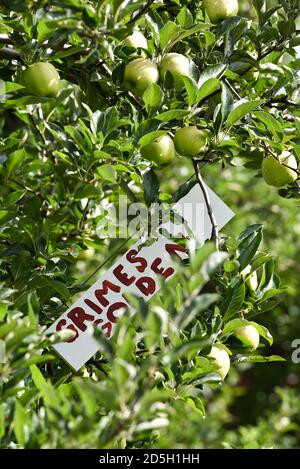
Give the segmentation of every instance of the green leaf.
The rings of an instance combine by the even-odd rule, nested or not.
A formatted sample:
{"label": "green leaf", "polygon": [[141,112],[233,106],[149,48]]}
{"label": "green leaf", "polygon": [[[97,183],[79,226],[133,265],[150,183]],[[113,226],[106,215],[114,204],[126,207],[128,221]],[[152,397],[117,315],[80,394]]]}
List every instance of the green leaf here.
{"label": "green leaf", "polygon": [[239,234],[238,239],[239,241],[243,241],[259,231],[263,228],[263,225],[261,224],[255,224],[248,226],[246,229]]}
{"label": "green leaf", "polygon": [[97,411],[97,403],[95,393],[95,389],[87,383],[82,380],[74,380],[74,385],[78,393],[85,408],[86,412],[88,416],[93,416]]}
{"label": "green leaf", "polygon": [[271,362],[286,361],[284,358],[276,355],[272,355],[268,357],[264,356],[256,355],[244,356],[246,355],[237,355],[235,359],[236,364],[237,363],[262,363]]}
{"label": "green leaf", "polygon": [[242,280],[239,280],[236,285],[228,290],[225,297],[221,310],[224,317],[224,321],[228,321],[232,317],[241,310],[244,302],[246,289],[245,290],[245,285]]}
{"label": "green leaf", "polygon": [[55,408],[59,408],[59,402],[58,395],[50,382],[47,382],[39,369],[36,365],[31,365],[30,368],[32,379],[35,385],[40,392],[44,400],[46,405]]}
{"label": "green leaf", "polygon": [[148,206],[157,201],[158,201],[159,195],[159,182],[155,172],[151,167],[150,171],[149,171],[145,174],[143,182],[144,194],[144,199],[147,205]]}
{"label": "green leaf", "polygon": [[232,109],[233,103],[233,98],[230,90],[227,85],[223,82],[222,83],[221,103],[222,105],[222,121],[225,121],[227,118]]}
{"label": "green leaf", "polygon": [[37,27],[37,35],[38,43],[40,44],[51,37],[52,34],[56,27],[55,23],[47,21],[44,17],[38,22]]}
{"label": "green leaf", "polygon": [[5,433],[5,405],[6,404],[2,403],[0,405],[0,443]]}
{"label": "green leaf", "polygon": [[231,127],[237,122],[252,111],[258,108],[263,102],[263,100],[247,101],[246,102],[243,98],[241,100],[237,102],[229,114],[227,118],[226,124],[227,128]]}
{"label": "green leaf", "polygon": [[183,343],[176,347],[170,352],[165,354],[163,358],[163,363],[165,366],[169,366],[176,362],[182,357],[190,356],[191,357],[196,355],[208,344],[208,340],[204,339],[203,340],[195,339]]}
{"label": "green leaf", "polygon": [[271,114],[264,111],[255,111],[254,113],[253,111],[253,116],[258,119],[265,124],[266,128],[270,131],[276,140],[276,141],[280,141],[280,137],[282,136],[282,128],[278,121]]}
{"label": "green leaf", "polygon": [[8,175],[11,175],[16,168],[21,165],[26,158],[27,154],[26,155],[26,150],[23,148],[20,149],[15,151],[9,155],[7,163],[7,171]]}
{"label": "green leaf", "polygon": [[211,94],[218,90],[220,86],[220,82],[218,79],[214,78],[210,78],[200,86],[200,89],[198,90],[197,97],[196,99],[198,103]]}
{"label": "green leaf", "polygon": [[178,15],[177,16],[177,20],[181,27],[186,28],[191,27],[193,24],[193,17],[191,13],[187,8],[185,5],[180,11]]}
{"label": "green leaf", "polygon": [[259,246],[262,239],[262,228],[261,228],[255,233],[257,234],[251,235],[248,240],[248,238],[239,246],[239,250],[240,254],[239,255],[238,260],[240,264],[240,269],[241,271],[249,264],[251,260],[254,256]]}
{"label": "green leaf", "polygon": [[11,93],[17,91],[21,89],[24,89],[24,86],[18,83],[14,82],[4,82],[4,90],[6,94]]}
{"label": "green leaf", "polygon": [[147,112],[150,113],[150,111],[154,109],[159,108],[162,103],[164,99],[164,94],[160,86],[154,83],[154,84],[149,85],[146,89],[143,95],[143,100],[145,104]]}
{"label": "green leaf", "polygon": [[225,336],[232,332],[236,329],[240,327],[245,326],[250,324],[250,322],[244,319],[235,319],[231,320],[227,323],[225,325],[222,332],[222,336]]}
{"label": "green leaf", "polygon": [[138,144],[142,147],[146,145],[154,140],[158,137],[165,134],[166,132],[162,130],[158,130],[156,131],[150,132],[145,135],[144,135],[139,139]]}
{"label": "green leaf", "polygon": [[[79,200],[87,198],[97,198],[99,195],[99,190],[94,186],[90,184],[84,184],[86,185],[82,185],[75,190],[74,196],[74,200]],[[103,177],[101,173],[100,174],[100,170],[103,166],[110,166],[108,165],[104,165],[97,168],[97,172]]]}
{"label": "green leaf", "polygon": [[182,76],[182,79],[184,83],[186,91],[187,91],[187,97],[188,105],[191,106],[196,102],[197,96],[197,87],[195,82],[191,78]]}
{"label": "green leaf", "polygon": [[264,326],[255,322],[251,321],[250,323],[257,331],[261,337],[263,337],[271,346],[273,343],[273,338],[271,334],[268,329]]}
{"label": "green leaf", "polygon": [[193,409],[197,410],[204,418],[205,416],[205,408],[203,402],[199,397],[194,397],[192,396],[185,399],[186,403],[190,405]]}
{"label": "green leaf", "polygon": [[191,26],[190,28],[183,30],[179,30],[175,36],[168,44],[166,48],[166,51],[171,50],[175,44],[181,41],[190,36],[206,29],[207,29],[207,25],[203,23],[199,23],[199,24]]}
{"label": "green leaf", "polygon": [[38,318],[39,310],[40,310],[38,297],[35,291],[33,291],[28,294],[27,300],[28,310],[28,314],[30,325],[31,328],[36,329],[38,324]]}
{"label": "green leaf", "polygon": [[175,203],[178,201],[190,192],[191,189],[197,184],[197,180],[191,180],[184,182],[177,190],[173,195],[172,198],[173,203]]}
{"label": "green leaf", "polygon": [[28,423],[28,418],[26,412],[21,403],[17,400],[15,405],[14,420],[14,431],[18,444],[22,447],[24,447],[26,440],[26,427]]}
{"label": "green leaf", "polygon": [[162,50],[173,38],[180,29],[180,27],[173,22],[171,21],[167,21],[164,25],[160,31],[160,46]]}
{"label": "green leaf", "polygon": [[189,115],[189,110],[175,109],[174,110],[166,111],[162,113],[155,116],[155,120],[156,119],[160,121],[168,122],[172,120],[181,120],[188,115]]}
{"label": "green leaf", "polygon": [[[112,182],[116,182],[117,178],[117,174],[114,167],[112,165],[108,164],[106,164],[99,166],[97,169],[98,174],[105,180]],[[97,193],[99,196],[98,190]]]}
{"label": "green leaf", "polygon": [[214,303],[218,301],[220,295],[213,293],[205,293],[207,294],[202,294],[197,297],[188,308],[185,308],[183,314],[179,315],[176,321],[179,328],[184,330],[194,319],[195,317],[199,315],[205,311]]}
{"label": "green leaf", "polygon": [[205,69],[202,73],[199,78],[198,85],[199,89],[206,81],[212,78],[219,79],[225,72],[227,68],[227,64],[219,64],[217,65],[211,66]]}

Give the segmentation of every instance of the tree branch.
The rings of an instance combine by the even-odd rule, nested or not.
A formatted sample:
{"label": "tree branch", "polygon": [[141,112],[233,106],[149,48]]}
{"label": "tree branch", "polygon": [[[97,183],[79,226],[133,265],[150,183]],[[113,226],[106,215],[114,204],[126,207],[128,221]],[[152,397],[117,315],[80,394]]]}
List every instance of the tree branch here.
{"label": "tree branch", "polygon": [[0,34],[0,44],[11,44],[12,46],[13,42],[8,36],[9,35],[4,34]]}
{"label": "tree branch", "polygon": [[0,48],[0,59],[17,60],[23,63],[23,61],[19,52],[13,49],[4,47],[2,48]]}
{"label": "tree branch", "polygon": [[193,164],[196,177],[199,185],[204,197],[205,203],[212,227],[212,233],[211,238],[214,242],[217,250],[219,249],[219,236],[217,223],[212,208],[210,200],[209,195],[199,169],[198,164],[199,163],[197,159],[193,158]]}

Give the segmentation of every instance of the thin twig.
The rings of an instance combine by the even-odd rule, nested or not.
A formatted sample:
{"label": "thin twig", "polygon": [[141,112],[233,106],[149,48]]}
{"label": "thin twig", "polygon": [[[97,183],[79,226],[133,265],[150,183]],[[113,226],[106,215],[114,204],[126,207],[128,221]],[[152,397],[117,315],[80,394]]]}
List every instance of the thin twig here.
{"label": "thin twig", "polygon": [[198,160],[194,158],[193,160],[193,164],[196,177],[199,185],[204,197],[205,203],[212,227],[212,233],[211,238],[214,242],[217,250],[219,249],[219,241],[218,226],[212,208],[210,200],[209,195],[204,182],[201,175],[198,165]]}
{"label": "thin twig", "polygon": [[226,78],[222,78],[222,80],[234,95],[240,100],[242,99],[238,92],[237,92],[231,84]]}
{"label": "thin twig", "polygon": [[292,167],[279,160],[278,156],[264,143],[266,142],[262,142],[264,148],[266,152],[270,154],[273,158],[283,166],[286,167],[291,170],[295,172],[297,175],[298,176],[300,175],[300,171],[299,170]]}
{"label": "thin twig", "polygon": [[126,26],[134,23],[142,16],[143,16],[154,1],[155,0],[148,0],[144,6],[145,7],[142,7],[140,11],[129,20],[126,24]]}
{"label": "thin twig", "polygon": [[25,190],[32,193],[35,193],[35,191],[31,189],[32,188],[26,186],[15,179],[13,178],[11,178],[12,183],[13,182],[24,189]]}
{"label": "thin twig", "polygon": [[34,118],[32,114],[30,112],[28,115],[31,122],[36,132],[39,136],[42,141],[42,142],[45,146],[47,143],[47,141],[44,135],[41,131],[36,123]]}
{"label": "thin twig", "polygon": [[82,230],[84,226],[84,224],[86,220],[87,215],[90,201],[90,199],[88,199],[86,204],[83,210],[81,219],[79,225],[79,229]]}

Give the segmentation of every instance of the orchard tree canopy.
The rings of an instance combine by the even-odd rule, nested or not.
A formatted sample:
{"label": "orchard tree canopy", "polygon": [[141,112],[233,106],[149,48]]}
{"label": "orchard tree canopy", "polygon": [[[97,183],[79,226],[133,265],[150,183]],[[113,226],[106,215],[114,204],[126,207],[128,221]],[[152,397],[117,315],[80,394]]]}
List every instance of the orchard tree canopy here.
{"label": "orchard tree canopy", "polygon": [[[276,253],[264,248],[263,233],[274,240],[294,209],[300,196],[299,176],[300,138],[299,45],[300,9],[298,0],[243,1],[75,0],[1,0],[0,5],[0,336],[5,349],[5,360],[0,365],[0,439],[2,447],[38,448],[75,447],[195,447],[206,446],[295,445],[296,435],[276,440],[271,423],[264,440],[253,431],[252,438],[219,435],[215,408],[207,401],[222,399],[224,403],[234,400],[226,380],[235,385],[245,362],[251,368],[284,366],[273,362],[283,360],[284,349],[271,348],[273,340],[263,318],[275,309],[286,289],[275,270]],[[127,248],[117,229],[116,237],[99,236],[99,226],[108,227],[122,194],[135,203],[171,203],[178,200],[197,183],[203,188],[203,178],[236,213],[238,232],[228,229],[222,237],[214,225],[211,240],[200,249],[190,251],[189,261],[176,264],[177,275],[148,303],[131,296],[136,315],[125,314],[119,319],[116,333],[110,341],[95,331],[100,351],[75,374],[50,346],[62,340],[62,334],[45,334],[46,329],[86,290],[95,271],[107,260],[109,266]],[[196,437],[177,435],[180,418],[198,432]],[[288,211],[268,229],[269,209],[275,213],[280,203]],[[282,401],[294,402],[294,395],[279,391]],[[211,426],[210,437],[199,437],[206,424]],[[202,422],[208,404],[208,416]]]}

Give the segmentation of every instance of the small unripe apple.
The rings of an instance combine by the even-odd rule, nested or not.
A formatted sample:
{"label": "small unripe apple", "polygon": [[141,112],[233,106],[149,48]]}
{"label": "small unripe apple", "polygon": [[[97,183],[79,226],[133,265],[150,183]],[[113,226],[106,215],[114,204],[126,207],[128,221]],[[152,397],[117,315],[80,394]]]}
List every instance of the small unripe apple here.
{"label": "small unripe apple", "polygon": [[125,38],[124,43],[125,46],[131,47],[136,49],[138,48],[147,49],[148,47],[147,39],[145,37],[142,33],[138,31],[134,31],[132,34]]}
{"label": "small unripe apple", "polygon": [[30,93],[40,96],[45,97],[56,97],[59,89],[60,78],[59,74],[56,69],[51,63],[43,62],[38,62],[29,66],[26,70],[22,72],[21,77],[22,83]]}
{"label": "small unripe apple", "polygon": [[206,145],[207,141],[207,136],[205,132],[199,129],[195,126],[187,126],[179,129],[176,133],[174,139],[175,146],[176,150],[180,155],[188,157],[193,157],[199,154],[203,150]]}
{"label": "small unripe apple", "polygon": [[209,355],[209,357],[213,358],[215,363],[218,367],[218,372],[220,375],[223,380],[227,375],[230,368],[230,359],[228,353],[223,349],[217,346],[213,346]]}
{"label": "small unripe apple", "polygon": [[258,282],[257,275],[256,271],[255,271],[250,274],[251,270],[251,266],[249,264],[241,273],[242,277],[245,278],[247,277],[246,282],[246,283],[250,289],[251,290],[255,291],[256,290],[258,286]]}
{"label": "small unripe apple", "polygon": [[184,76],[189,77],[190,73],[190,63],[188,58],[181,54],[175,53],[167,53],[163,58],[160,64],[160,76],[163,81],[167,72],[171,73],[174,81],[175,88],[179,90],[183,88],[184,84],[182,77]]}
{"label": "small unripe apple", "polygon": [[157,82],[159,75],[157,67],[154,63],[147,59],[141,58],[137,58],[128,63],[125,68],[124,75],[124,86],[134,94],[141,96],[149,85]]}
{"label": "small unripe apple", "polygon": [[174,160],[176,152],[175,151],[175,147],[172,138],[167,134],[163,134],[156,138],[151,142],[147,144],[141,148],[141,153],[142,157],[150,161],[154,162],[158,166],[164,166],[170,164]]}
{"label": "small unripe apple", "polygon": [[294,155],[287,151],[286,151],[277,157],[270,155],[263,159],[261,168],[263,177],[268,184],[273,186],[280,187],[284,186],[296,180],[297,178],[297,172],[296,172],[298,164],[296,159]]}
{"label": "small unripe apple", "polygon": [[243,341],[243,342],[246,346],[250,347],[252,351],[256,350],[259,344],[260,338],[259,334],[257,330],[254,326],[250,325],[245,325],[247,326],[242,326],[236,329],[235,328],[234,334],[235,332],[236,337]]}
{"label": "small unripe apple", "polygon": [[220,20],[223,20],[230,17],[237,15],[238,11],[238,0],[203,0],[203,4],[212,23],[216,23]]}

